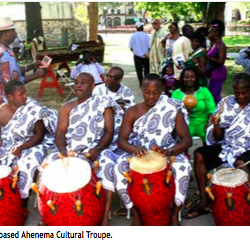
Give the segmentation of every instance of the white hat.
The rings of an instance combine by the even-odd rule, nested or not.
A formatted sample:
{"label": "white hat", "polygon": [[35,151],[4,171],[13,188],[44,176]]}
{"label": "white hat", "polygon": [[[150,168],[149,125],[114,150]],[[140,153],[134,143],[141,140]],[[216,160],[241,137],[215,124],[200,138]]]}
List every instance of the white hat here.
{"label": "white hat", "polygon": [[15,27],[13,21],[10,19],[12,18],[6,17],[2,18],[0,18],[0,31],[11,30],[11,29],[15,29]]}
{"label": "white hat", "polygon": [[135,27],[138,28],[139,28],[143,26],[145,24],[139,21],[138,20],[135,24]]}

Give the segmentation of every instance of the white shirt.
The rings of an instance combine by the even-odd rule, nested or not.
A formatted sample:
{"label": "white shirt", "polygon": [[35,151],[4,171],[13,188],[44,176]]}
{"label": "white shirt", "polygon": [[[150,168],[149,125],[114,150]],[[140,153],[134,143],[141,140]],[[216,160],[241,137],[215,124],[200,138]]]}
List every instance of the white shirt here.
{"label": "white shirt", "polygon": [[136,56],[144,58],[143,54],[149,55],[150,43],[150,39],[149,35],[142,31],[138,31],[131,36],[129,44],[129,48],[133,50],[133,52]]}
{"label": "white shirt", "polygon": [[90,73],[94,78],[95,84],[103,82],[100,76],[100,75],[105,73],[105,69],[98,63],[95,63],[85,64],[82,63],[76,66],[72,69],[70,77],[74,79],[75,79],[78,74],[83,72]]}

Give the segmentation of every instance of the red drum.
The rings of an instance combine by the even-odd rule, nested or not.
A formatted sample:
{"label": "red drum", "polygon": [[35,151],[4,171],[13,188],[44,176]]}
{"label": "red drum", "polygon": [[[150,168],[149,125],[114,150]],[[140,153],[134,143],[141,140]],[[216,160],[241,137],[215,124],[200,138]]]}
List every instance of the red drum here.
{"label": "red drum", "polygon": [[49,226],[95,226],[100,225],[103,217],[105,205],[105,194],[100,182],[92,171],[90,165],[85,161],[81,159],[72,157],[67,157],[69,158],[60,159],[53,162],[44,169],[39,189],[40,191],[38,202],[38,206],[42,219],[43,223]]}
{"label": "red drum", "polygon": [[162,226],[169,225],[170,221],[170,207],[174,200],[175,192],[175,185],[172,172],[167,165],[167,158],[161,154],[154,151],[148,151],[148,153],[141,157],[132,157],[130,163],[130,181],[128,177],[130,183],[128,186],[128,192],[131,199],[135,206],[139,211],[140,215],[143,225],[152,226]]}
{"label": "red drum", "polygon": [[215,199],[212,205],[212,211],[216,225],[225,226],[250,226],[250,201],[249,186],[248,177],[247,173],[242,170],[238,169],[222,169],[215,173],[212,177],[212,195]]}
{"label": "red drum", "polygon": [[16,184],[17,179],[13,181],[13,176],[11,173],[11,168],[6,166],[0,166],[0,226],[20,226],[24,224],[24,209],[22,206],[22,202],[20,194],[18,188]]}

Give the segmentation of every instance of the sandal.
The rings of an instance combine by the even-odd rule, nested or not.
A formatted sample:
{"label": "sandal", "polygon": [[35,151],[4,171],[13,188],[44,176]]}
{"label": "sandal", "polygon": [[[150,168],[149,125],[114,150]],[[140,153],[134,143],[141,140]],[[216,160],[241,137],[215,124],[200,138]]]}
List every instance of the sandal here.
{"label": "sandal", "polygon": [[202,208],[198,206],[196,206],[181,216],[185,219],[192,219],[206,214],[210,213],[210,209],[206,208]]}

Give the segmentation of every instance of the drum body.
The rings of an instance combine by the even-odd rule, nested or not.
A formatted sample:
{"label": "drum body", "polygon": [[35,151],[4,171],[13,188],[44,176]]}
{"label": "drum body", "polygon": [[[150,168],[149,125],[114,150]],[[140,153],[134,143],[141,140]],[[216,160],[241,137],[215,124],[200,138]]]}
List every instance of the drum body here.
{"label": "drum body", "polygon": [[222,169],[215,173],[212,178],[212,192],[215,198],[215,200],[212,205],[212,211],[216,225],[221,226],[250,226],[250,199],[248,202],[249,189],[249,185],[247,175],[243,170],[237,169]]}
{"label": "drum body", "polygon": [[12,184],[12,179],[11,170],[9,167],[5,166],[0,166],[0,226],[22,226],[24,223],[24,208],[22,207],[22,203],[20,194],[17,185],[14,190],[11,186]]}
{"label": "drum body", "polygon": [[[164,226],[169,225],[170,221],[170,207],[174,200],[175,192],[175,185],[173,177],[170,178],[169,184],[166,183],[166,179],[168,170],[167,164],[167,160],[165,158],[165,162],[161,162],[166,166],[158,167],[153,167],[154,164],[148,162],[145,164],[143,157],[139,157],[139,163],[143,164],[148,165],[146,171],[140,170],[140,174],[138,171],[133,165],[133,157],[130,163],[130,174],[132,181],[128,186],[128,192],[131,199],[135,206],[139,211],[141,219],[143,225],[152,226]],[[151,155],[154,162],[160,161],[156,160],[163,157],[163,156],[155,152],[156,154]],[[152,173],[146,173],[152,171]]]}
{"label": "drum body", "polygon": [[[42,178],[40,185],[40,195],[38,201],[38,206],[42,219],[43,223],[49,226],[95,226],[100,225],[103,217],[105,205],[105,194],[102,188],[98,196],[96,193],[96,184],[98,180],[94,173],[93,174],[87,162],[77,158],[70,159],[71,164],[62,166],[61,165],[62,160],[57,160],[45,168],[44,173],[51,174],[49,173],[55,165],[61,166],[65,175],[64,177],[59,174],[58,178],[65,178],[65,187],[59,184],[56,188],[56,178],[54,179],[55,183],[51,186],[47,178]],[[54,210],[46,204],[49,200],[53,202]],[[76,201],[80,201],[80,209],[77,210]],[[82,183],[78,184],[79,177],[85,179]],[[74,171],[81,168],[84,171]],[[74,178],[78,178],[73,184]],[[65,162],[68,160],[65,157]],[[79,184],[79,187],[76,186]]]}

